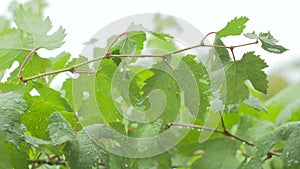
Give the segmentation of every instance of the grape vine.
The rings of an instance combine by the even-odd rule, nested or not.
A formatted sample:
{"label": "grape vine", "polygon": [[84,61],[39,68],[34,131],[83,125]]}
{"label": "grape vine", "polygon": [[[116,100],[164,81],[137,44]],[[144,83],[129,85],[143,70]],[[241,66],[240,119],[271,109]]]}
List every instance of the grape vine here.
{"label": "grape vine", "polygon": [[[218,31],[209,32],[193,46],[181,47],[173,36],[161,31],[165,25],[158,25],[159,30],[148,30],[140,25],[130,25],[127,30],[108,39],[105,48],[96,46],[98,39],[93,39],[85,44],[93,46],[93,59],[86,56],[72,57],[69,53],[63,52],[55,57],[44,58],[39,55],[39,49],[55,50],[63,45],[66,32],[61,26],[51,34],[52,25],[48,16],[45,20],[42,14],[45,2],[41,0],[33,0],[15,8],[13,12],[15,27],[8,24],[0,28],[0,168],[76,168],[80,169],[97,168],[183,168],[199,169],[232,168],[242,169],[255,168],[299,168],[300,157],[299,144],[299,118],[296,112],[300,110],[298,96],[289,97],[293,91],[299,91],[299,85],[292,86],[265,102],[258,95],[267,94],[268,80],[264,70],[267,66],[266,62],[253,51],[245,51],[244,56],[238,57],[233,50],[251,45],[258,46],[270,53],[280,54],[288,50],[285,47],[278,45],[278,41],[268,32],[254,33],[244,33],[248,19],[244,16],[234,18]],[[223,40],[231,35],[249,39],[249,43],[225,45]],[[51,87],[58,75],[72,73],[61,84],[61,89],[56,90]],[[208,49],[204,57],[193,51],[200,48]],[[151,59],[152,64],[145,66],[141,64],[144,59]],[[208,43],[207,36],[214,36],[213,44]],[[0,23],[11,22],[8,18],[0,18]],[[28,7],[37,5],[36,11]],[[280,103],[283,99],[287,102]]]}

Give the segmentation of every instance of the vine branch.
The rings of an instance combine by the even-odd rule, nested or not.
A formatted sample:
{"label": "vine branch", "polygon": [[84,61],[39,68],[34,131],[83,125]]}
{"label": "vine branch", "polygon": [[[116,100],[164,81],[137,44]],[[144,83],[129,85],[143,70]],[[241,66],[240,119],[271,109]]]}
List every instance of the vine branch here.
{"label": "vine branch", "polygon": [[27,56],[21,66],[18,74],[18,78],[23,82],[25,83],[31,80],[32,80],[46,76],[60,73],[65,72],[77,73],[84,74],[93,74],[96,72],[86,72],[76,71],[76,69],[82,66],[107,58],[130,58],[139,57],[143,58],[145,57],[149,57],[156,58],[154,57],[162,58],[163,60],[170,69],[173,70],[171,66],[167,61],[167,57],[169,57],[175,54],[190,50],[195,48],[204,47],[223,48],[230,49],[232,53],[233,57],[234,62],[235,61],[235,57],[233,51],[234,48],[236,48],[250,45],[257,44],[258,40],[254,42],[231,46],[213,45],[209,45],[204,43],[204,41],[209,35],[217,33],[215,32],[211,32],[204,36],[205,37],[201,40],[200,44],[181,49],[171,52],[163,54],[151,54],[129,55],[127,54],[123,55],[119,55],[111,54],[109,51],[120,38],[128,34],[128,32],[124,32],[115,38],[114,40],[109,46],[106,52],[103,56],[100,56],[73,66],[43,73],[29,77],[26,78],[22,77],[22,72],[24,69],[26,64],[30,58],[37,50],[37,49],[32,50]]}
{"label": "vine branch", "polygon": [[[230,133],[227,129],[225,123],[225,122],[221,113],[220,112],[220,117],[222,128],[224,130],[220,130],[207,127],[203,126],[190,124],[176,123],[171,123],[165,127],[168,129],[173,126],[183,127],[195,129],[208,131],[210,132],[222,134],[225,136],[232,138],[241,142],[249,146],[254,147],[255,145],[251,142],[245,139]],[[281,154],[271,150],[271,151],[268,152],[266,158],[262,161],[265,161],[272,158],[274,156],[281,156]]]}
{"label": "vine branch", "polygon": [[34,55],[37,50],[38,49],[34,49],[31,51],[30,52],[26,57],[21,66],[17,76],[18,78],[19,79],[24,82],[27,82],[25,81],[24,80],[22,76],[22,73],[24,69],[27,62],[28,62],[32,55]]}

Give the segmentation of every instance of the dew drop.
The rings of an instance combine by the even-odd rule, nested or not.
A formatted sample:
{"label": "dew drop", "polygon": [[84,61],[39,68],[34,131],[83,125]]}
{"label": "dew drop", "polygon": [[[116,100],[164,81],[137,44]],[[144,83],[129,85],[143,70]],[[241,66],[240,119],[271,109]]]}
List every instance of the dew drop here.
{"label": "dew drop", "polygon": [[89,92],[88,91],[84,91],[83,94],[83,100],[85,100],[89,98],[90,96]]}
{"label": "dew drop", "polygon": [[201,131],[200,127],[199,129],[198,127],[197,131]]}
{"label": "dew drop", "polygon": [[128,166],[128,164],[123,165],[127,168]]}
{"label": "dew drop", "polygon": [[242,144],[247,144],[244,142],[242,142]]}

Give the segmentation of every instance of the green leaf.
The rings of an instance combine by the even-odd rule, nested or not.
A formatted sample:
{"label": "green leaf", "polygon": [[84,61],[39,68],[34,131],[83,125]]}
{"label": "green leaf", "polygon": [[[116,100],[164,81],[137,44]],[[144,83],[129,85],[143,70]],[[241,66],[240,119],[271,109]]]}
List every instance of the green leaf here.
{"label": "green leaf", "polygon": [[238,150],[240,143],[239,143],[234,140],[232,140],[227,138],[223,138],[221,139],[210,140],[206,142],[201,146],[204,151],[204,153],[198,160],[193,163],[191,168],[194,169],[198,169],[203,167],[204,165],[206,169],[229,169],[229,168],[233,169],[238,167],[239,163],[239,162],[236,158],[236,151]]}
{"label": "green leaf", "polygon": [[287,49],[282,46],[278,45],[277,46],[278,40],[275,39],[270,33],[270,32],[266,33],[261,33],[259,34],[259,38],[262,43],[262,48],[267,51],[269,52],[276,53],[282,53],[288,50],[289,49]]}
{"label": "green leaf", "polygon": [[261,47],[265,50],[272,53],[277,53],[279,54],[289,50],[284,47],[276,44],[279,42],[279,41],[274,38],[271,34],[270,32],[266,33],[261,33],[258,35],[255,34],[255,32],[252,33],[247,33],[243,35],[247,37],[247,38],[254,39],[258,39],[260,40],[262,44]]}
{"label": "green leaf", "polygon": [[[58,70],[66,67],[67,63],[69,60],[71,56],[71,54],[69,53],[63,52],[61,53],[55,57],[48,58],[50,59],[52,64],[51,65],[51,70]],[[55,76],[56,78],[57,74],[53,74],[55,75],[47,76],[49,81],[48,83],[51,83]],[[49,69],[48,71],[50,71]]]}
{"label": "green leaf", "polygon": [[24,83],[19,81],[16,82],[10,81],[4,83],[0,83],[0,92],[1,90],[3,94],[4,93],[11,92],[12,91],[21,95],[22,95],[26,92],[27,92],[25,88],[25,84]]}
{"label": "green leaf", "polygon": [[76,140],[76,136],[75,132],[69,122],[65,120],[63,116],[59,113],[56,112],[49,117],[50,124],[47,129],[47,132],[48,130],[50,136],[51,142],[54,146],[60,145],[67,142],[71,142],[75,140]]}
{"label": "green leaf", "polygon": [[31,82],[27,84],[30,85],[32,85],[38,92],[41,97],[40,98],[44,101],[49,103],[55,110],[60,111],[72,111],[72,109],[68,103],[65,99],[61,97],[61,93],[60,92],[53,89],[47,86],[40,83],[35,82]]}
{"label": "green leaf", "polygon": [[224,28],[217,32],[217,36],[221,38],[224,37],[232,35],[240,35],[243,31],[246,26],[245,27],[245,23],[249,20],[247,17],[243,16],[244,17],[238,17],[240,18],[235,17],[234,19],[227,23],[227,24]]}
{"label": "green leaf", "polygon": [[251,158],[249,162],[244,166],[243,165],[242,169],[263,169],[261,160],[258,158]]}
{"label": "green leaf", "polygon": [[[187,105],[187,107],[189,107],[193,106],[189,104],[198,104],[199,106],[198,113],[198,117],[202,118],[204,117],[210,104],[211,90],[209,74],[208,73],[205,66],[201,63],[203,62],[198,62],[195,60],[196,56],[192,55],[188,55],[182,58],[184,59],[181,59],[185,62],[192,72],[195,79],[197,83],[199,95],[200,95],[200,103],[194,103],[195,98],[190,98],[188,97],[193,95],[188,93],[186,95],[185,101]],[[196,92],[194,91],[189,91],[192,92]]]}
{"label": "green leaf", "polygon": [[49,4],[45,1],[47,0],[32,0],[30,1],[29,1],[25,3],[24,4],[24,8],[32,13],[36,13],[40,16],[43,16],[43,13],[45,9],[48,5]]}
{"label": "green leaf", "polygon": [[21,36],[19,32],[17,30],[13,29],[6,32],[5,34],[1,35],[0,36],[0,58],[1,62],[0,63],[0,70],[4,70],[10,68],[15,61],[17,61],[20,63],[19,64],[23,62],[26,56],[28,55],[31,50],[29,47],[27,47],[23,39],[20,38]]}
{"label": "green leaf", "polygon": [[91,140],[89,136],[83,131],[79,131],[81,132],[78,132],[78,140],[75,142],[70,142],[65,146],[64,150],[66,153],[66,157],[71,168],[85,169],[96,168],[107,168],[109,160],[108,156],[105,150],[103,150],[103,146],[98,142],[94,140]]}
{"label": "green leaf", "polygon": [[77,133],[76,134],[71,125],[61,114],[56,112],[49,117],[50,124],[47,129],[49,133],[51,139],[51,143],[55,146],[60,145],[66,143],[64,150],[66,154],[66,157],[71,168],[89,169],[93,167],[99,168],[107,166],[108,161],[108,157],[101,144],[101,143],[95,140],[91,140],[90,138],[83,130]]}
{"label": "green leaf", "polygon": [[[136,168],[141,169],[151,169],[149,168],[165,169],[172,168],[172,164],[171,162],[170,155],[166,153],[163,154],[151,157],[138,159],[136,161]],[[157,167],[154,167],[155,166]]]}
{"label": "green leaf", "polygon": [[101,112],[107,122],[113,122],[117,120],[118,119],[122,119],[122,117],[118,112],[117,108],[115,106],[114,101],[112,98],[111,94],[112,84],[111,84],[114,73],[116,69],[116,65],[113,60],[107,59],[103,59],[105,60],[102,60],[99,66],[98,71],[96,75],[95,89],[97,104],[98,105]]}
{"label": "green leaf", "polygon": [[[225,64],[231,61],[231,58],[229,54],[227,49],[226,48],[222,48],[214,47],[212,50],[213,54],[217,55],[221,60],[223,64]],[[217,36],[216,36],[214,40],[213,46],[214,45],[221,46],[225,46],[225,45],[221,39]]]}
{"label": "green leaf", "polygon": [[250,94],[248,99],[243,102],[246,104],[246,105],[255,109],[258,111],[263,111],[267,113],[269,113],[265,105],[259,101],[259,99]]}
{"label": "green leaf", "polygon": [[266,119],[271,121],[275,121],[279,113],[286,107],[290,104],[294,102],[299,99],[299,95],[298,94],[300,91],[300,83],[298,84],[294,84],[287,87],[279,92],[271,98],[266,101],[265,104],[267,107],[269,111],[269,114],[263,114],[265,113],[260,114],[260,119]]}
{"label": "green leaf", "polygon": [[132,163],[133,160],[129,158],[118,156],[114,154],[110,154],[109,167],[110,168],[126,169],[127,169],[131,167],[132,169],[132,165],[133,161]]}
{"label": "green leaf", "polygon": [[120,52],[120,54],[134,54],[136,51],[137,46],[136,45],[135,41],[131,39],[126,37],[126,38],[117,43],[115,47],[117,47],[117,48]]}
{"label": "green leaf", "polygon": [[46,102],[42,100],[37,96],[33,96],[25,95],[24,98],[25,98],[28,105],[28,113],[24,115],[23,122],[27,128],[27,129],[31,134],[33,136],[43,139],[48,139],[48,134],[46,131],[46,129],[48,125],[48,119],[49,115],[56,111],[54,107],[48,102]]}
{"label": "green leaf", "polygon": [[282,152],[282,156],[284,167],[284,168],[293,169],[297,169],[299,168],[300,156],[300,150],[299,152],[300,146],[299,140],[300,138],[300,123],[299,121],[297,122],[292,122],[286,123],[283,125],[268,133],[264,136],[257,140],[255,143],[257,150],[257,155],[261,157],[262,156],[266,155],[272,148],[275,144],[281,142],[285,141],[285,145]]}
{"label": "green leaf", "polygon": [[226,105],[234,104],[238,104],[249,97],[249,91],[247,86],[245,83],[246,80],[249,80],[255,89],[261,92],[266,94],[267,92],[268,84],[267,77],[263,70],[261,70],[267,67],[267,65],[259,56],[254,54],[254,52],[249,52],[245,54],[244,54],[241,60],[235,61],[230,63],[225,66],[226,82],[226,86],[227,90],[226,95]]}
{"label": "green leaf", "polygon": [[3,133],[0,130],[0,168],[3,169],[9,169],[13,168],[20,169],[28,169],[28,164],[29,166],[28,159],[28,153],[22,145],[21,149],[18,149],[13,145],[5,141],[5,137]]}
{"label": "green leaf", "polygon": [[1,16],[0,17],[0,34],[5,30],[9,28],[10,23],[9,20],[8,21],[5,17]]}
{"label": "green leaf", "polygon": [[167,30],[174,29],[180,32],[183,28],[181,27],[180,23],[178,23],[176,18],[172,16],[168,16],[157,13],[154,17],[153,20],[155,27],[155,29],[154,30],[158,32],[162,32],[163,30]]}
{"label": "green leaf", "polygon": [[275,121],[275,124],[278,126],[283,124],[287,122],[291,119],[293,115],[298,117],[298,115],[300,111],[300,99],[299,99],[297,100],[296,100],[292,102],[280,111],[280,112],[277,117]]}
{"label": "green leaf", "polygon": [[142,31],[131,31],[129,32],[128,33],[128,37],[135,42],[136,46],[136,52],[134,53],[139,54],[140,54],[142,49],[144,48],[144,42],[146,39],[146,33]]}
{"label": "green leaf", "polygon": [[55,70],[61,69],[66,67],[66,65],[71,56],[71,54],[69,53],[64,52],[60,53],[58,56],[51,58],[50,58],[52,62],[52,69]]}
{"label": "green leaf", "polygon": [[[34,54],[29,60],[26,65],[23,71],[22,76],[24,77],[28,77],[34,75],[35,75],[46,72],[51,70],[52,63],[51,65],[51,60],[47,58],[43,58],[38,55],[39,54]],[[11,77],[7,79],[10,80],[14,80],[16,76],[17,77],[19,70],[20,69],[16,69],[11,73]],[[39,78],[38,81],[40,82],[44,82],[44,78]]]}
{"label": "green leaf", "polygon": [[40,139],[36,137],[31,136],[27,134],[24,134],[24,139],[26,142],[26,143],[30,144],[35,147],[37,148],[42,145],[49,145],[50,143],[51,142]]}
{"label": "green leaf", "polygon": [[66,79],[63,83],[62,88],[61,90],[64,91],[65,95],[64,99],[65,97],[65,99],[68,103],[72,109],[74,109],[73,96],[73,82],[71,78]]}
{"label": "green leaf", "polygon": [[[181,104],[180,91],[179,87],[176,80],[169,74],[161,70],[154,68],[150,69],[152,76],[148,78],[143,82],[133,79],[132,81],[136,83],[131,83],[129,88],[131,100],[133,104],[141,110],[146,112],[142,113],[146,118],[150,117],[156,113],[161,113],[156,111],[163,111],[160,118],[164,119],[163,120],[163,124],[167,124],[174,121],[179,113]],[[134,87],[137,86],[141,86],[141,82],[145,84],[142,88]],[[148,72],[149,70],[145,70],[138,73],[138,74],[142,73],[143,75],[146,71]],[[166,98],[160,98],[162,96],[161,92],[163,92]],[[163,99],[167,99],[166,100],[168,104],[167,105]],[[160,90],[160,92],[152,92]],[[136,78],[137,76],[133,77]],[[163,108],[165,109],[160,109]]]}
{"label": "green leaf", "polygon": [[142,49],[144,48],[144,42],[146,39],[146,33],[142,31],[131,31],[127,33],[127,35],[114,45],[112,49],[109,51],[112,53],[114,53],[119,50],[120,54],[140,54]]}
{"label": "green leaf", "polygon": [[259,36],[256,35],[255,32],[251,32],[253,33],[245,33],[244,36],[250,39],[259,39]]}
{"label": "green leaf", "polygon": [[0,131],[5,134],[5,137],[6,141],[10,142],[16,146],[18,148],[20,148],[20,143],[24,133],[25,127],[21,124],[22,114],[26,111],[27,107],[25,100],[18,94],[11,92],[8,93],[0,94]]}
{"label": "green leaf", "polygon": [[155,36],[155,37],[164,41],[169,41],[173,39],[174,37],[168,34],[161,33],[159,32],[151,31],[150,33]]}
{"label": "green leaf", "polygon": [[34,14],[24,10],[24,9],[21,5],[19,9],[16,13],[15,16],[16,16],[15,21],[18,28],[24,31],[29,34],[27,41],[26,41],[28,46],[30,43],[31,49],[36,49],[43,48],[51,50],[54,49],[58,48],[64,43],[63,41],[65,37],[66,36],[65,31],[61,26],[57,31],[50,35],[48,35],[48,33],[52,28],[52,24],[48,16],[44,21],[42,17],[37,14]]}
{"label": "green leaf", "polygon": [[[25,58],[29,53],[32,49],[28,43],[27,45],[26,39],[23,39],[20,33],[16,30],[9,30],[8,32],[1,36],[0,34],[0,70],[3,70],[8,69],[12,66],[14,62],[18,62],[19,64],[19,68],[22,63],[23,63]],[[34,75],[45,72],[51,68],[51,62],[50,60],[46,58],[41,58],[36,52],[29,60],[23,72],[23,76],[26,77]],[[9,76],[10,81],[11,79],[15,79],[18,73],[19,69],[17,68],[12,72],[10,78]]]}

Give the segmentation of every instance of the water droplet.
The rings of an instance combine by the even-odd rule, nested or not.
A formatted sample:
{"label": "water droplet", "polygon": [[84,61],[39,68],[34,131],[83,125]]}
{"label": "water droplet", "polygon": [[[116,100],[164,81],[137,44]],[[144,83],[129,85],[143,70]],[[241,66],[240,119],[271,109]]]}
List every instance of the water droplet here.
{"label": "water droplet", "polygon": [[90,96],[89,92],[88,91],[84,91],[83,94],[83,100],[85,100],[89,98]]}
{"label": "water droplet", "polygon": [[194,130],[194,128],[191,128],[191,130]]}
{"label": "water droplet", "polygon": [[247,144],[244,142],[242,142],[242,144]]}
{"label": "water droplet", "polygon": [[127,168],[128,166],[128,164],[123,165]]}
{"label": "water droplet", "polygon": [[198,128],[197,131],[201,131],[202,130]]}

